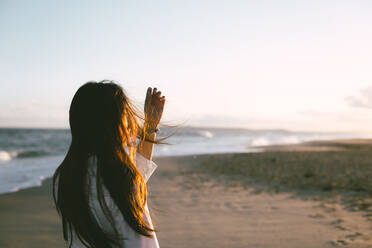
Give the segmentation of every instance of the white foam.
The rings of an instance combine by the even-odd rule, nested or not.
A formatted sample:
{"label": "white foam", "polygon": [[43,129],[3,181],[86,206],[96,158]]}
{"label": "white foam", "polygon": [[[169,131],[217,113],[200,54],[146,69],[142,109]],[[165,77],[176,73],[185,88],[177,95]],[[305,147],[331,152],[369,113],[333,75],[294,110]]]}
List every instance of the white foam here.
{"label": "white foam", "polygon": [[282,144],[297,144],[301,142],[298,137],[294,136],[286,136],[288,137],[283,137],[279,143]]}
{"label": "white foam", "polygon": [[12,193],[17,192],[20,190],[20,187],[15,187],[9,192],[14,192]]}
{"label": "white foam", "polygon": [[251,146],[265,146],[270,145],[270,143],[267,139],[263,137],[258,137],[260,138],[253,139],[251,143]]}
{"label": "white foam", "polygon": [[14,158],[18,155],[18,152],[16,151],[10,151],[0,150],[0,162],[3,161],[8,161]]}
{"label": "white foam", "polygon": [[204,137],[211,138],[215,135],[211,132],[209,131],[199,131],[198,133],[202,136]]}
{"label": "white foam", "polygon": [[41,157],[33,158],[13,159],[9,161],[3,163],[0,167],[0,193],[11,192],[16,192],[20,190],[25,188],[41,186],[43,181],[47,178],[52,176],[55,170],[64,158],[63,154],[57,156]]}
{"label": "white foam", "polygon": [[169,149],[167,146],[164,146],[160,147],[160,148],[162,152],[166,152],[170,150]]}
{"label": "white foam", "polygon": [[0,150],[0,161],[8,161],[12,159],[12,157],[10,153],[2,150]]}

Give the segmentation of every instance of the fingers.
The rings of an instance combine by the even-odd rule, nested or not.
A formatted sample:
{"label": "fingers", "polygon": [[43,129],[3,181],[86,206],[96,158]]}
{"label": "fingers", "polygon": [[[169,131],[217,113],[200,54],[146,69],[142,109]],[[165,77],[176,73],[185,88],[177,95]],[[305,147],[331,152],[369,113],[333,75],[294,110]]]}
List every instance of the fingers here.
{"label": "fingers", "polygon": [[161,91],[157,91],[159,90],[157,88],[153,88],[152,92],[151,89],[151,87],[149,87],[148,89],[148,93],[150,91],[153,96],[154,96],[160,97],[161,95]]}
{"label": "fingers", "polygon": [[161,93],[161,91],[158,91],[157,88],[154,88],[152,94],[152,96],[156,96],[159,97]]}
{"label": "fingers", "polygon": [[161,92],[162,93],[160,90],[159,92],[157,88],[154,88],[148,87],[147,91],[147,95],[150,96],[156,96],[158,100],[159,99],[161,102],[165,102],[165,96],[161,96]]}

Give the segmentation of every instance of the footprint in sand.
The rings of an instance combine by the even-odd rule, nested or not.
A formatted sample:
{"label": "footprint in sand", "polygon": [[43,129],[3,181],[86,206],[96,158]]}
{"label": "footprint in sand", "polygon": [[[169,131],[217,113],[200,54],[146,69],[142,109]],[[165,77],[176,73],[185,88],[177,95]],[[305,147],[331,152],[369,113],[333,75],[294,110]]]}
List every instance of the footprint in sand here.
{"label": "footprint in sand", "polygon": [[337,239],[337,243],[343,245],[343,246],[347,246],[348,244],[349,243],[344,240],[339,239],[338,241]]}
{"label": "footprint in sand", "polygon": [[338,219],[329,223],[332,225],[338,225],[344,222],[344,220],[342,219]]}
{"label": "footprint in sand", "polygon": [[233,208],[232,204],[230,203],[232,202],[226,202],[224,203],[225,207],[229,208]]}
{"label": "footprint in sand", "polygon": [[311,218],[317,219],[321,219],[325,218],[325,216],[321,214],[309,214],[311,215],[307,215]]}
{"label": "footprint in sand", "polygon": [[[358,238],[363,238],[364,236],[363,234],[359,232],[356,232],[352,234],[345,235],[345,238],[350,240],[353,241]],[[368,239],[367,236],[366,238]]]}
{"label": "footprint in sand", "polygon": [[344,240],[340,239],[336,241],[334,241],[332,240],[327,243],[333,247],[344,247],[349,245],[349,243]]}
{"label": "footprint in sand", "polygon": [[240,205],[233,202],[225,202],[224,205],[226,208],[230,208],[232,210],[237,211],[241,211],[242,209]]}
{"label": "footprint in sand", "polygon": [[342,219],[338,219],[336,220],[335,220],[329,223],[332,225],[337,229],[343,231],[349,230],[348,229],[340,224],[344,223],[344,220]]}
{"label": "footprint in sand", "polygon": [[243,205],[240,207],[244,210],[251,209],[252,207],[248,205]]}
{"label": "footprint in sand", "polygon": [[335,228],[341,230],[341,231],[345,231],[348,230],[348,229],[340,225],[336,225]]}
{"label": "footprint in sand", "polygon": [[[345,246],[341,244],[336,241],[331,240],[331,241],[328,242],[328,244],[332,247],[340,247]],[[328,247],[327,245],[326,247]]]}

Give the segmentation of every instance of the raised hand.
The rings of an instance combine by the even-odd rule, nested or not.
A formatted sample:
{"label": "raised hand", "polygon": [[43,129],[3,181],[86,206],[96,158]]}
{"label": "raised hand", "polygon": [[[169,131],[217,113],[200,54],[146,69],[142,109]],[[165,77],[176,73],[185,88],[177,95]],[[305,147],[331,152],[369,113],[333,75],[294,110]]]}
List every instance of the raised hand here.
{"label": "raised hand", "polygon": [[147,90],[144,109],[145,117],[145,127],[151,129],[156,129],[162,117],[163,112],[165,103],[165,96],[161,96],[161,91],[158,91],[157,88],[152,89],[150,86]]}

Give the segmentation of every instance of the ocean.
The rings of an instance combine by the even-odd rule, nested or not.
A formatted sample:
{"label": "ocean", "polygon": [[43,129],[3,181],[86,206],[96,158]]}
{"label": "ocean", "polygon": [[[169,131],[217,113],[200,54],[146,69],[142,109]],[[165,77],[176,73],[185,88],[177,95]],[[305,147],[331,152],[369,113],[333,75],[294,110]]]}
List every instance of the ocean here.
{"label": "ocean", "polygon": [[[52,176],[55,170],[62,161],[66,153],[70,143],[71,137],[70,130],[66,129],[29,129],[7,128],[0,128],[0,193],[19,191],[19,189],[41,185],[42,180]],[[294,144],[306,141],[345,138],[357,138],[361,136],[351,134],[341,133],[294,132],[282,130],[260,130],[238,129],[184,127],[177,130],[175,134],[166,141],[171,144],[161,145],[155,146],[154,156],[173,156],[199,154],[243,152],[256,152],[261,150],[255,146],[261,146],[277,144]],[[168,135],[172,130],[165,128],[161,130],[159,135]]]}

